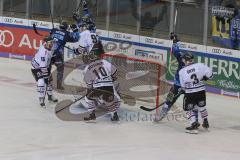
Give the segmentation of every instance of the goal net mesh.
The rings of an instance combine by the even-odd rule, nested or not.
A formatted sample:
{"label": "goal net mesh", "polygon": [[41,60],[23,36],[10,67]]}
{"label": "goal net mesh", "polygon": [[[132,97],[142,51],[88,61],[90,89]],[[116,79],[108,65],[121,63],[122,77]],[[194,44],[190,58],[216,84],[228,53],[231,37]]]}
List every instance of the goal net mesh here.
{"label": "goal net mesh", "polygon": [[165,82],[164,79],[166,71],[166,67],[158,63],[144,59],[129,57],[125,55],[106,53],[102,57],[114,65],[117,69],[117,81],[120,85],[120,92],[122,100],[127,104],[133,107],[136,103],[148,106],[153,106],[153,107],[157,106],[164,101],[164,95],[168,92],[170,88],[170,84]]}

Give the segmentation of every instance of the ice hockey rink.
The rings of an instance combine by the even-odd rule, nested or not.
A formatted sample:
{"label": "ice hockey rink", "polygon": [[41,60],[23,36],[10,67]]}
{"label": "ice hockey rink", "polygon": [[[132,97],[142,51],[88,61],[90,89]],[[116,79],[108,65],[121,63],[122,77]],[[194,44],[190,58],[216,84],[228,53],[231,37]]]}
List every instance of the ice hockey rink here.
{"label": "ice hockey rink", "polygon": [[[207,94],[207,107],[209,114],[210,131],[208,133],[201,128],[198,135],[192,135],[185,133],[184,128],[189,124],[182,118],[166,118],[160,123],[155,123],[146,119],[138,119],[135,117],[128,119],[125,116],[120,123],[116,124],[111,123],[108,116],[98,119],[97,123],[91,124],[78,121],[73,122],[59,120],[54,113],[54,104],[46,103],[47,107],[46,109],[39,107],[35,83],[30,71],[30,62],[26,61],[0,58],[0,100],[0,159],[3,160],[144,160],[148,159],[169,160],[228,160],[239,159],[240,155],[240,100],[235,98],[221,96],[213,94]],[[126,105],[122,103],[120,115],[126,111],[130,113],[138,112],[141,114],[147,114],[138,108],[139,104],[130,108]],[[56,95],[60,100],[67,99],[63,95],[58,94]],[[177,104],[181,105],[181,97]]]}

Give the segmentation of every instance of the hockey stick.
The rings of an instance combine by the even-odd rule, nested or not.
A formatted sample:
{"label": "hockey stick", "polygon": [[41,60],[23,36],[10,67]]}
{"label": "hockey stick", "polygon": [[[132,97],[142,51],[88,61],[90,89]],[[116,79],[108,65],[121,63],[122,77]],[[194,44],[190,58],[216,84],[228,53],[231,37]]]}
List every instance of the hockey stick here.
{"label": "hockey stick", "polygon": [[[53,18],[51,10],[50,0],[48,0],[49,6],[50,17],[51,19],[52,24],[52,28],[54,28]],[[38,32],[37,27],[36,29],[36,25],[37,24],[33,23],[33,29],[36,34],[40,36],[47,36],[45,35],[44,35]]]}
{"label": "hockey stick", "polygon": [[[167,100],[166,100],[160,104],[156,107],[152,108],[148,108],[143,106],[140,106],[140,109],[147,111],[149,111],[149,112],[154,110],[158,108],[167,102]],[[181,95],[182,93],[183,92],[178,92],[178,94],[176,94],[173,98],[173,99]]]}
{"label": "hockey stick", "polygon": [[55,108],[59,110],[55,110],[55,112],[56,114],[61,111],[75,103],[82,99],[90,93],[88,93],[78,98],[73,101],[68,99],[66,100],[64,100],[58,103]]}
{"label": "hockey stick", "polygon": [[33,29],[36,34],[40,36],[44,36],[46,35],[42,35],[41,33],[39,33],[36,27],[36,25],[37,24],[33,23]]}
{"label": "hockey stick", "polygon": [[[118,93],[122,100],[123,99],[125,98],[126,99],[132,99],[140,101],[149,103],[153,103],[153,101],[149,100],[147,100],[139,98],[134,97],[130,95],[119,92]],[[102,91],[106,93],[111,93],[111,92],[99,89],[95,89],[95,90]],[[83,83],[79,81],[74,78],[72,78],[72,80],[78,83]]]}
{"label": "hockey stick", "polygon": [[[37,35],[45,37],[47,35],[41,35],[43,34],[39,33],[36,27],[36,24],[34,22],[33,27],[34,31]],[[66,48],[74,52],[74,49],[71,48],[67,46],[63,46]]]}
{"label": "hockey stick", "polygon": [[49,11],[52,24],[52,28],[54,28],[53,17],[51,9],[51,5],[50,0],[48,0],[49,6]]}
{"label": "hockey stick", "polygon": [[80,0],[79,4],[75,12],[79,12],[79,10],[82,4],[82,0]]}

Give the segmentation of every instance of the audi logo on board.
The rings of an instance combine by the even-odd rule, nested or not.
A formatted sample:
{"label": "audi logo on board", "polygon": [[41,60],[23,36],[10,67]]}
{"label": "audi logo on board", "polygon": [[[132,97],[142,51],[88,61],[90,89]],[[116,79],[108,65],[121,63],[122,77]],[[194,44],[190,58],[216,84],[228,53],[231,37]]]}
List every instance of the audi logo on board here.
{"label": "audi logo on board", "polygon": [[13,19],[11,18],[4,18],[3,21],[9,23],[13,23]]}
{"label": "audi logo on board", "polygon": [[113,37],[114,35],[114,38],[122,38],[122,35],[117,33],[114,33]]}
{"label": "audi logo on board", "polygon": [[221,53],[221,49],[213,48],[212,51],[214,53],[219,53],[220,54]]}
{"label": "audi logo on board", "polygon": [[0,30],[0,46],[7,47],[8,47],[12,46],[14,42],[14,38],[13,33],[8,30]]}
{"label": "audi logo on board", "polygon": [[153,39],[149,38],[145,38],[145,42],[149,43],[153,43],[155,41]]}

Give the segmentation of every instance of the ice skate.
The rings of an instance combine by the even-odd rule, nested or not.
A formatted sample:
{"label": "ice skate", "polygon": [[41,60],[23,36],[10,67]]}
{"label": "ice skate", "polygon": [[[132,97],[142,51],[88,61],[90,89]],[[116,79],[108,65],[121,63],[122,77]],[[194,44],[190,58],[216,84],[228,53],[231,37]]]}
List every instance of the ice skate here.
{"label": "ice skate", "polygon": [[51,102],[57,103],[58,101],[59,100],[52,95],[48,95],[48,101]]}
{"label": "ice skate", "polygon": [[192,123],[192,125],[188,127],[187,126],[185,132],[187,133],[194,134],[198,134],[198,127],[201,125],[197,122],[193,122],[195,123]]}
{"label": "ice skate", "polygon": [[158,122],[162,120],[162,119],[166,117],[167,114],[169,109],[165,107],[163,107],[160,112],[160,114],[155,116],[154,121],[154,122]]}
{"label": "ice skate", "polygon": [[208,130],[209,126],[208,119],[206,117],[203,121],[202,127],[207,130]]}
{"label": "ice skate", "polygon": [[119,117],[117,113],[118,112],[114,112],[111,118],[111,121],[115,122],[119,122]]}
{"label": "ice skate", "polygon": [[95,111],[92,111],[92,113],[90,113],[88,117],[84,117],[84,121],[90,123],[95,123],[96,122],[96,118]]}
{"label": "ice skate", "polygon": [[42,97],[39,98],[40,105],[41,107],[45,107],[45,105],[44,98]]}

